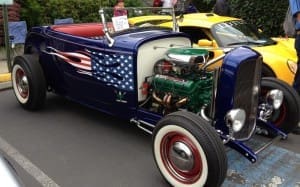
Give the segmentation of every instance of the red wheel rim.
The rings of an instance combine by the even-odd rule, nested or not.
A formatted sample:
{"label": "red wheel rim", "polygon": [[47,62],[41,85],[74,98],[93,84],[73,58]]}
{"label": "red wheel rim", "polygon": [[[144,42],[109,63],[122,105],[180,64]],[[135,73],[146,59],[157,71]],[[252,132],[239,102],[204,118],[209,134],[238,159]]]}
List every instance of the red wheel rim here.
{"label": "red wheel rim", "polygon": [[[280,126],[283,122],[286,117],[287,113],[287,110],[286,103],[283,99],[283,102],[280,108],[273,112],[274,113],[276,114],[274,118],[273,114],[272,117],[270,119],[271,123],[275,125],[276,127],[280,127]],[[262,95],[265,96],[267,94],[268,90],[267,88],[263,88],[261,91]]]}
{"label": "red wheel rim", "polygon": [[275,112],[279,112],[279,114],[277,118],[273,120],[272,119],[272,123],[277,127],[281,127],[280,126],[283,122],[287,114],[287,109],[284,101],[282,104],[282,106]]}
{"label": "red wheel rim", "polygon": [[[170,175],[178,181],[185,184],[191,184],[197,181],[200,177],[202,173],[203,168],[201,156],[199,151],[195,145],[191,140],[190,138],[185,135],[178,132],[168,132],[163,138],[161,142],[160,149],[160,151],[163,163]],[[174,148],[175,143],[179,143],[183,145],[184,145],[184,147],[188,148],[190,152],[192,155],[192,162],[188,162],[190,163],[194,163],[191,165],[193,166],[188,169],[184,169],[180,168],[177,163],[174,162],[174,159],[172,159],[171,153]]]}

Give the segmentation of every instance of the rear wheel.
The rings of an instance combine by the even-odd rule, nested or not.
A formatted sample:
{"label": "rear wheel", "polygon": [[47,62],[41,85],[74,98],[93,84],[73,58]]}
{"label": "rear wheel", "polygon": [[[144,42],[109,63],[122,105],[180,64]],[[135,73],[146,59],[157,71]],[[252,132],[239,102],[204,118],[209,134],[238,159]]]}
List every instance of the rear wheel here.
{"label": "rear wheel", "polygon": [[269,77],[266,77],[262,79],[261,86],[261,99],[259,99],[263,102],[259,104],[265,103],[264,102],[264,98],[267,92],[273,89],[278,89],[282,91],[284,95],[283,103],[282,104],[280,108],[272,111],[266,118],[267,121],[270,122],[280,129],[286,133],[288,133],[292,131],[298,124],[300,120],[300,100],[299,96],[295,90],[291,86],[284,82],[278,79]]}
{"label": "rear wheel", "polygon": [[30,110],[34,110],[42,108],[44,104],[46,96],[46,83],[43,71],[36,57],[32,55],[24,55],[15,57],[14,62],[12,69],[12,80],[14,92],[19,103],[26,109]]}
{"label": "rear wheel", "polygon": [[153,136],[153,152],[156,163],[161,173],[168,182],[173,186],[220,186],[223,182],[226,176],[227,168],[227,159],[223,143],[212,127],[204,120],[195,114],[188,112],[176,112],[168,115],[161,120],[154,129]]}

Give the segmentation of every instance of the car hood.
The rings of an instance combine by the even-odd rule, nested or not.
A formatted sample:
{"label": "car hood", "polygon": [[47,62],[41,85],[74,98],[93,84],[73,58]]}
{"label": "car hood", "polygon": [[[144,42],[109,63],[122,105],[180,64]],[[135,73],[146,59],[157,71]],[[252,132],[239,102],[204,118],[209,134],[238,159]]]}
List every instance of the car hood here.
{"label": "car hood", "polygon": [[290,39],[280,38],[274,38],[272,39],[276,41],[276,44],[265,46],[261,46],[251,47],[261,53],[263,56],[264,57],[272,57],[272,59],[288,59],[292,60],[296,62],[297,61],[297,57],[296,52],[294,48],[294,39],[288,38]]}
{"label": "car hood", "polygon": [[134,50],[135,50],[139,47],[138,46],[145,42],[157,39],[160,39],[172,37],[184,37],[189,39],[189,38],[186,34],[178,32],[170,32],[169,30],[156,28],[158,29],[154,29],[148,28],[144,27],[146,28],[139,28],[139,30],[129,30],[122,32],[122,31],[117,35],[113,35],[112,37],[114,38],[115,42],[114,46],[116,46],[119,48]]}

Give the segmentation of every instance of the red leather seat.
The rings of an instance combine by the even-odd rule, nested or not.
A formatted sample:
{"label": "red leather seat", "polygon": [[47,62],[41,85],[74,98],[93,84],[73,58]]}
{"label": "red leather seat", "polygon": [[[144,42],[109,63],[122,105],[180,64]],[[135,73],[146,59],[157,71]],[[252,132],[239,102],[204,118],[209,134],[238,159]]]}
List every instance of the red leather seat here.
{"label": "red leather seat", "polygon": [[86,37],[95,37],[104,36],[103,27],[103,25],[98,23],[82,23],[78,24],[71,24],[59,25],[55,25],[51,26],[52,29],[56,31],[77,36]]}

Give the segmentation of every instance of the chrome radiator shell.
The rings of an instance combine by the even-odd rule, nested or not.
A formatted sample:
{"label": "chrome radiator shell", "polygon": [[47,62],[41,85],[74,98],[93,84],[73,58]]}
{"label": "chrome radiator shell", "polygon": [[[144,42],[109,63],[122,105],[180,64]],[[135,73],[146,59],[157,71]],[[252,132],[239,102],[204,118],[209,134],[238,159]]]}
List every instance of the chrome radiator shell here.
{"label": "chrome radiator shell", "polygon": [[233,108],[240,108],[245,110],[246,114],[246,119],[244,127],[238,132],[233,133],[233,137],[236,139],[241,140],[249,139],[251,135],[252,135],[256,125],[257,111],[258,101],[260,89],[261,72],[262,64],[262,58],[252,59],[244,61],[238,68],[237,77],[235,85],[235,88],[233,100]]}

